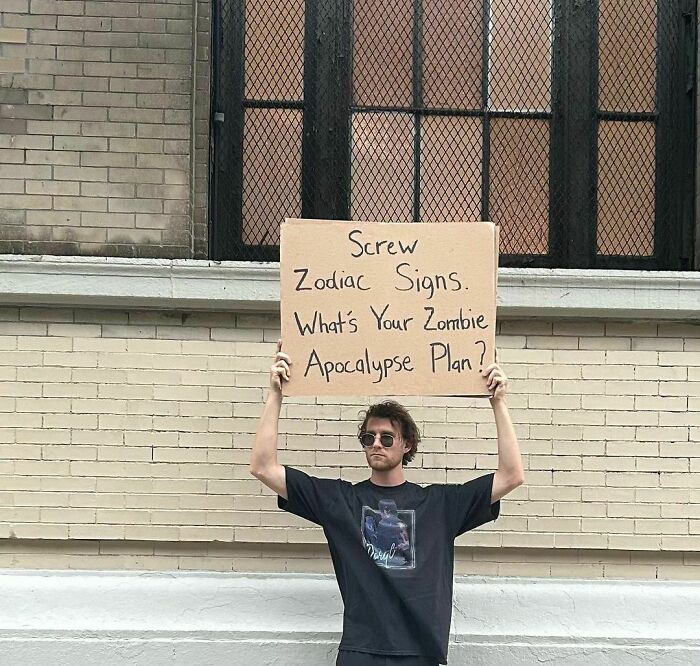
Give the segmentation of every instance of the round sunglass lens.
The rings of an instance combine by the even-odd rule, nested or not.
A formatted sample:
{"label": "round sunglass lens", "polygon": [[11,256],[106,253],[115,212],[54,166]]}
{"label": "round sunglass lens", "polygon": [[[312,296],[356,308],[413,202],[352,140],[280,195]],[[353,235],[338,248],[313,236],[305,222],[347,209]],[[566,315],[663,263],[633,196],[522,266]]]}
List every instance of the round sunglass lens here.
{"label": "round sunglass lens", "polygon": [[360,438],[360,440],[363,446],[368,447],[373,445],[374,441],[375,438],[373,434],[369,433],[363,433]]}

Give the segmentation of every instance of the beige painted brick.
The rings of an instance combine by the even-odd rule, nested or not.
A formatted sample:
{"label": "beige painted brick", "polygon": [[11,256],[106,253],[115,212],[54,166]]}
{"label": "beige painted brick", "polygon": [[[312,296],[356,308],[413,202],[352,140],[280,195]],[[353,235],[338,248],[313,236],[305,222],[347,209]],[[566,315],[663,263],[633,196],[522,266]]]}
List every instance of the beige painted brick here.
{"label": "beige painted brick", "polygon": [[659,352],[659,365],[664,366],[700,366],[700,351],[685,351],[681,352]]}
{"label": "beige painted brick", "polygon": [[700,383],[693,381],[685,382],[661,381],[659,384],[659,394],[662,396],[700,396]]}
{"label": "beige painted brick", "polygon": [[556,394],[576,394],[580,395],[589,394],[594,394],[599,395],[605,392],[606,382],[601,380],[558,380],[554,379],[552,385],[552,392]]}
{"label": "beige painted brick", "polygon": [[689,429],[681,427],[649,427],[641,426],[636,429],[636,438],[640,441],[681,441],[688,440],[689,436]]}
{"label": "beige painted brick", "polygon": [[[534,379],[580,379],[582,376],[582,368],[577,365],[548,365],[528,366],[522,366],[520,372],[524,371],[527,377]],[[513,369],[518,366],[510,366],[508,369],[508,375],[511,380],[518,378],[518,373],[513,374]]]}
{"label": "beige painted brick", "polygon": [[639,350],[666,351],[679,351],[683,349],[683,339],[679,338],[669,338],[654,337],[650,338],[632,338],[632,349]]}
{"label": "beige painted brick", "polygon": [[659,424],[659,415],[657,411],[626,411],[622,412],[614,411],[605,412],[605,421],[607,425],[616,426],[636,425],[655,426]]}
{"label": "beige painted brick", "polygon": [[581,368],[581,374],[584,379],[606,379],[635,380],[635,370],[634,366],[612,365],[594,365],[592,366],[585,366]]}
{"label": "beige painted brick", "polygon": [[627,337],[597,337],[579,338],[579,349],[598,350],[629,350],[631,347],[632,339]]}

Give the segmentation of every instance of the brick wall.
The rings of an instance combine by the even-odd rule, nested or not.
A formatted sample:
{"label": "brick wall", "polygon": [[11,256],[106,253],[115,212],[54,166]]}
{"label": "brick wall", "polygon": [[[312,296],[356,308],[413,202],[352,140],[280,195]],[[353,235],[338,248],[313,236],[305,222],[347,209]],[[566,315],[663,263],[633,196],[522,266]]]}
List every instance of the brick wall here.
{"label": "brick wall", "polygon": [[[260,411],[280,320],[273,315],[136,312],[25,308],[0,309],[0,509],[0,566],[120,566],[140,568],[204,568],[326,571],[329,565],[320,528],[276,509],[275,496],[248,473],[249,451]],[[527,482],[504,500],[500,520],[459,538],[458,571],[503,574],[698,577],[700,551],[700,324],[503,321],[498,324],[499,358],[513,381],[509,403],[524,456]],[[485,400],[423,397],[406,399],[425,436],[419,454],[406,473],[418,483],[463,481],[496,468],[495,430],[491,410]],[[366,402],[361,397],[340,399],[309,398],[284,401],[279,460],[321,475],[360,480],[368,474],[355,438],[357,412]]]}
{"label": "brick wall", "polygon": [[[126,0],[3,0],[0,22],[0,252],[80,255],[192,257],[192,121],[193,61],[195,0],[130,1]],[[197,79],[198,105],[204,111],[207,80],[203,74]],[[200,22],[198,33],[206,45],[195,54],[200,63],[207,61],[207,32]],[[196,172],[197,205],[201,208],[206,184]],[[205,130],[200,122],[196,127],[198,147]],[[199,3],[203,21],[208,20],[204,2]],[[204,157],[201,148],[197,158],[201,166]]]}

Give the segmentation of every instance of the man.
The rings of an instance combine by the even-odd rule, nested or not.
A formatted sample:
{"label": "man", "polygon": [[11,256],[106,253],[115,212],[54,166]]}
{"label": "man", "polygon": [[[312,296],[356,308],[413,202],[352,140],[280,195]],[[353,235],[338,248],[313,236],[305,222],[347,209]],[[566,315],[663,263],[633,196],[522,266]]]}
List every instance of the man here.
{"label": "man", "polygon": [[495,418],[498,441],[498,470],[462,484],[433,484],[425,487],[406,481],[403,469],[415,456],[421,435],[408,411],[393,400],[371,405],[358,429],[360,443],[372,472],[369,479],[355,484],[339,479],[321,479],[277,462],[278,421],[282,402],[282,382],[289,380],[292,362],[278,341],[276,360],[271,369],[270,388],[253,446],[250,472],[278,494],[278,507],[320,525],[324,529],[345,609],[343,629],[336,666],[433,666],[446,663],[452,604],[454,538],[499,516],[500,499],[525,481],[520,452],[505,400],[507,379],[496,362],[483,369]]}

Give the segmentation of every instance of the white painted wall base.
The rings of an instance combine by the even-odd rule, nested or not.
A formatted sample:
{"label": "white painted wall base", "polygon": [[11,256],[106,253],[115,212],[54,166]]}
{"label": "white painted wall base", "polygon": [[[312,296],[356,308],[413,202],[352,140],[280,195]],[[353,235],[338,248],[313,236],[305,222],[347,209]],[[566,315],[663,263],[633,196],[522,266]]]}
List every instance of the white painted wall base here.
{"label": "white painted wall base", "polygon": [[[15,666],[94,664],[109,665],[333,666],[340,636],[342,607],[334,577],[322,575],[194,573],[190,572],[99,572],[7,570],[0,572],[0,664]],[[456,579],[449,665],[506,666],[544,662],[571,665],[640,664],[686,665],[700,664],[700,582],[632,581],[461,577]]]}

